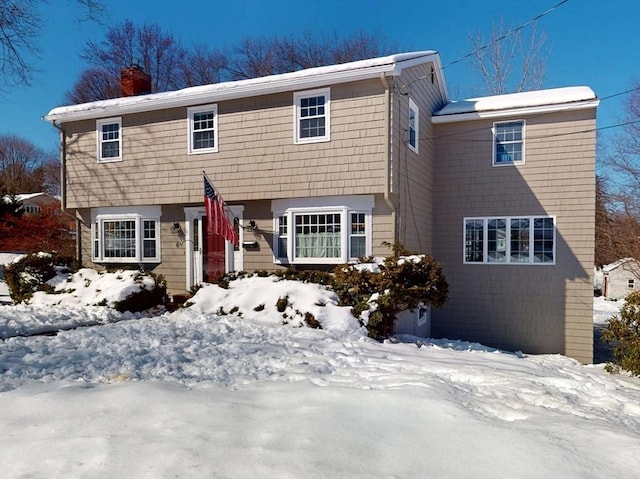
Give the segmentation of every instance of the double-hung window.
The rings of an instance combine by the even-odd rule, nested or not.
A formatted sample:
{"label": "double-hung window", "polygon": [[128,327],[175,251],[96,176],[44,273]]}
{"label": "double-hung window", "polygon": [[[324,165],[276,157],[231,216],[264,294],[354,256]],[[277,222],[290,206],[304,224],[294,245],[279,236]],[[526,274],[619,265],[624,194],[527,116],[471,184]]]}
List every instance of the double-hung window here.
{"label": "double-hung window", "polygon": [[555,264],[555,219],[551,217],[534,217],[464,218],[464,263],[472,264],[476,263],[545,264]]}
{"label": "double-hung window", "polygon": [[93,262],[110,263],[135,263],[160,262],[160,209],[156,207],[147,207],[139,208],[135,211],[127,212],[119,208],[100,208],[92,212],[92,258]]}
{"label": "double-hung window", "polygon": [[277,263],[308,264],[334,264],[343,263],[371,255],[371,213],[373,206],[373,198],[368,195],[361,197],[350,196],[344,197],[310,198],[295,200],[277,200],[272,203],[274,214],[274,258]]}
{"label": "double-hung window", "polygon": [[524,135],[525,121],[511,121],[505,122],[494,123],[493,128],[493,166],[519,164],[524,163]]}
{"label": "double-hung window", "polygon": [[97,158],[99,162],[105,162],[118,161],[122,160],[122,121],[120,117],[117,118],[102,119],[96,122],[97,144]]}
{"label": "double-hung window", "polygon": [[188,133],[189,137],[188,146],[190,154],[218,152],[218,112],[216,104],[188,108]]}
{"label": "double-hung window", "polygon": [[408,145],[410,149],[417,153],[418,153],[419,149],[419,139],[418,135],[419,133],[419,110],[416,104],[409,98],[409,107],[408,130]]}
{"label": "double-hung window", "polygon": [[326,141],[330,140],[330,88],[294,93],[294,143],[304,143]]}

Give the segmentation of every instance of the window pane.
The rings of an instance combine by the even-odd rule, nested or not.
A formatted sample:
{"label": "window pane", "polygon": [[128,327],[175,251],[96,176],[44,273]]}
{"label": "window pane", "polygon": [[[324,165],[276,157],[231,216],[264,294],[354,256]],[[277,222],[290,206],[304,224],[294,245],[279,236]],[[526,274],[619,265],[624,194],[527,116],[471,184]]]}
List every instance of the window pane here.
{"label": "window pane", "polygon": [[285,215],[278,217],[278,239],[276,256],[279,258],[287,258],[287,254],[288,224],[287,225],[288,217]]}
{"label": "window pane", "polygon": [[193,121],[192,132],[192,150],[215,148],[215,110],[208,110],[210,111],[194,112],[192,117]]}
{"label": "window pane", "polygon": [[143,258],[155,258],[157,255],[156,225],[155,221],[147,220],[143,220]]}
{"label": "window pane", "polygon": [[470,262],[484,262],[483,252],[484,228],[483,220],[467,220],[465,226],[465,261]]}
{"label": "window pane", "polygon": [[341,256],[340,214],[300,214],[295,216],[295,258],[337,258]]}
{"label": "window pane", "polygon": [[300,99],[299,118],[299,138],[307,138],[322,137],[326,136],[325,95],[310,97]]}
{"label": "window pane", "polygon": [[525,218],[516,218],[511,220],[510,229],[510,234],[511,238],[510,243],[510,258],[511,262],[530,262],[530,247],[529,242],[530,234],[529,219]]}
{"label": "window pane", "polygon": [[103,221],[104,258],[131,258],[135,257],[136,236],[135,233],[135,221],[131,220],[125,221]]}
{"label": "window pane", "polygon": [[488,221],[487,233],[488,243],[488,256],[487,260],[490,262],[506,262],[506,219],[493,219]]}
{"label": "window pane", "polygon": [[349,258],[358,258],[366,256],[366,226],[365,213],[358,213],[354,212],[350,214],[351,223],[350,234],[350,247]]}
{"label": "window pane", "polygon": [[534,218],[534,261],[542,263],[550,263],[554,262],[554,229],[553,218]]}
{"label": "window pane", "polygon": [[508,122],[495,125],[495,154],[494,163],[499,164],[503,164],[515,162],[519,162],[523,160],[523,122]]}

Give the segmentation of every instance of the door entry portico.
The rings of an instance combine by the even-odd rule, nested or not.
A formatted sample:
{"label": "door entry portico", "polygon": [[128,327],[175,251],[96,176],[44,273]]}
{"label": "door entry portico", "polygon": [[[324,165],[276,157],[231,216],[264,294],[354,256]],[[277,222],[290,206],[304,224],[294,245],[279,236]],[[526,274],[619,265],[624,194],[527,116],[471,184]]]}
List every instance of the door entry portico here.
{"label": "door entry portico", "polygon": [[[204,206],[203,207],[185,208],[185,216],[186,289],[189,290],[192,286],[207,282],[213,282],[221,275],[227,272],[242,270],[242,248],[238,248],[220,236],[207,233],[207,219]],[[242,223],[243,205],[234,205],[229,208],[233,215]],[[240,245],[243,237],[242,228],[239,228]]]}

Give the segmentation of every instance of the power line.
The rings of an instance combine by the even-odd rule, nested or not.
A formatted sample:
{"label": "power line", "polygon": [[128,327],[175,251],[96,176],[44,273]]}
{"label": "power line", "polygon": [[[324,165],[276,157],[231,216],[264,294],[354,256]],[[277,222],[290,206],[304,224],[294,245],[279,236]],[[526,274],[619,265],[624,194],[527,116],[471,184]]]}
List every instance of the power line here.
{"label": "power line", "polygon": [[[506,33],[488,43],[445,65],[440,67],[437,71],[441,71],[453,65],[461,62],[481,51],[486,49],[495,44],[507,38],[530,25],[558,8],[570,0],[561,0],[560,2],[543,12],[535,16],[525,23]],[[418,81],[430,78],[433,73],[431,71],[428,75],[424,75],[413,80],[403,85],[403,87],[408,88]]]}

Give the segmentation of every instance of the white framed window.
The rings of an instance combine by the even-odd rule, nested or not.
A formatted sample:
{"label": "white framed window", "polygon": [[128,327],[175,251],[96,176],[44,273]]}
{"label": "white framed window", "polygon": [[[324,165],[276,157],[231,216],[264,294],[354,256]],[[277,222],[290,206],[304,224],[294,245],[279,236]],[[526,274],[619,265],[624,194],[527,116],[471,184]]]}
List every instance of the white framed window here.
{"label": "white framed window", "polygon": [[188,153],[193,154],[218,152],[218,111],[217,104],[211,104],[202,106],[188,108]]}
{"label": "white framed window", "polygon": [[525,160],[524,144],[525,144],[525,120],[517,120],[519,121],[499,122],[493,123],[493,165],[497,166],[519,164],[523,164]]}
{"label": "white framed window", "polygon": [[511,217],[464,218],[463,263],[470,264],[555,264],[556,243],[555,234],[555,217],[524,216],[525,217]]}
{"label": "white framed window", "polygon": [[122,161],[122,121],[121,117],[96,120],[97,152],[97,156],[98,162]]}
{"label": "white framed window", "polygon": [[297,144],[326,141],[330,141],[330,88],[321,89],[294,93],[294,143]]}
{"label": "white framed window", "polygon": [[115,207],[111,208],[100,208],[92,210],[92,261],[99,263],[155,263],[161,261],[160,246],[160,207],[140,207],[133,210],[123,207]]}
{"label": "white framed window", "polygon": [[296,264],[335,264],[344,263],[372,254],[371,224],[374,202],[372,194],[371,195],[353,196],[275,200],[271,203],[274,214],[274,259],[275,263]]}
{"label": "white framed window", "polygon": [[419,110],[416,104],[409,98],[409,106],[408,129],[408,145],[410,149],[417,153],[419,152]]}

